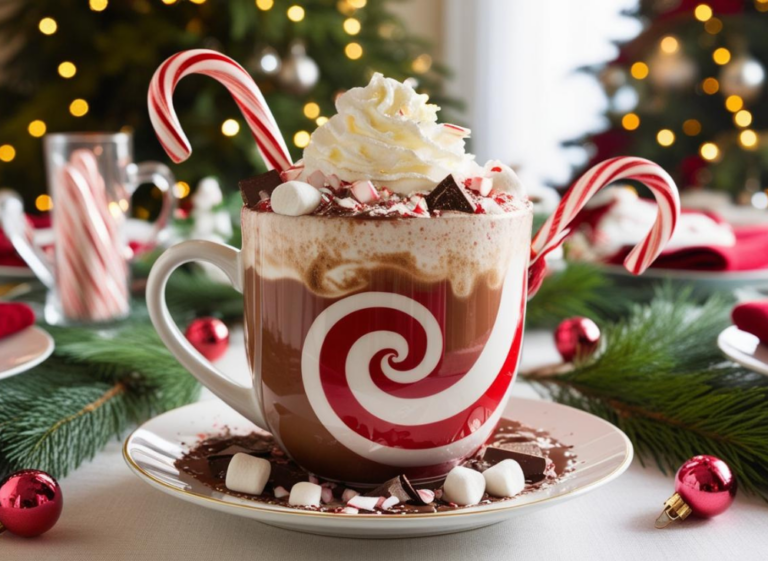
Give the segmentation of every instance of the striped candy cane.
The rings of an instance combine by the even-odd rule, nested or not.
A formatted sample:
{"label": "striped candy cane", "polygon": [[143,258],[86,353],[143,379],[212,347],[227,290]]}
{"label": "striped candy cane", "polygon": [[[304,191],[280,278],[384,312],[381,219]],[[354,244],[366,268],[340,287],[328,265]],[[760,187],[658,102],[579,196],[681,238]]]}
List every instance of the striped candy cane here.
{"label": "striped candy cane", "polygon": [[638,275],[645,271],[661,253],[674,232],[680,212],[679,195],[674,181],[664,169],[649,160],[635,157],[616,157],[596,165],[586,172],[567,192],[554,213],[548,219],[535,236],[532,242],[529,276],[529,295],[532,296],[538,289],[544,277],[545,266],[543,257],[561,244],[569,232],[569,225],[591,197],[604,187],[619,180],[633,180],[641,182],[652,191],[658,204],[657,218],[648,234],[626,257],[624,265],[631,273]]}
{"label": "striped candy cane", "polygon": [[259,89],[247,71],[232,59],[212,50],[199,49],[180,52],[163,62],[153,76],[148,93],[149,114],[160,143],[174,162],[178,163],[187,159],[191,153],[190,144],[182,129],[172,103],[172,97],[175,87],[182,78],[190,74],[202,74],[214,78],[228,89],[248,123],[262,157],[269,168],[284,171],[291,167],[292,163],[287,147],[272,114]]}
{"label": "striped candy cane", "polygon": [[58,282],[62,308],[68,319],[105,321],[122,317],[128,312],[129,302],[126,265],[123,258],[121,240],[114,235],[117,229],[113,216],[101,208],[99,197],[95,193],[104,183],[92,185],[88,182],[95,177],[87,177],[87,169],[83,167],[81,160],[73,159],[73,163],[65,165],[62,169],[57,187],[58,191],[55,222],[58,240],[56,246],[57,252]]}

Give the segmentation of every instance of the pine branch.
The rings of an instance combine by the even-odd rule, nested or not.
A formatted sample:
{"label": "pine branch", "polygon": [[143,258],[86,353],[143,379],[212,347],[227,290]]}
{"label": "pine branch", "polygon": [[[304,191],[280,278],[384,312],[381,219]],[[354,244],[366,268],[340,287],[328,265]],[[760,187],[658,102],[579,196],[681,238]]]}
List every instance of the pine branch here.
{"label": "pine branch", "polygon": [[759,495],[768,500],[768,380],[724,360],[715,343],[717,334],[728,325],[729,300],[715,296],[702,305],[696,305],[689,291],[675,295],[667,288],[660,291],[650,304],[634,307],[627,319],[603,328],[604,350],[593,360],[578,364],[569,372],[546,377],[534,373],[524,374],[525,378],[558,402],[580,408],[605,418],[626,432],[632,441],[641,459],[652,459],[664,473],[672,473],[686,459],[697,454],[712,454],[723,458],[735,471],[744,490]]}
{"label": "pine branch", "polygon": [[56,476],[62,476],[96,454],[110,439],[118,437],[129,427],[151,416],[193,401],[198,395],[199,387],[194,379],[172,356],[163,345],[147,320],[145,310],[139,307],[131,319],[113,329],[63,328],[47,327],[56,340],[57,347],[53,357],[29,373],[0,382],[0,472],[30,467],[46,470]]}
{"label": "pine branch", "polygon": [[597,321],[616,317],[627,311],[626,297],[622,296],[618,287],[594,266],[581,263],[568,263],[566,268],[547,277],[535,297],[529,303],[526,322],[528,327],[554,327],[563,319],[574,316],[587,316]]}

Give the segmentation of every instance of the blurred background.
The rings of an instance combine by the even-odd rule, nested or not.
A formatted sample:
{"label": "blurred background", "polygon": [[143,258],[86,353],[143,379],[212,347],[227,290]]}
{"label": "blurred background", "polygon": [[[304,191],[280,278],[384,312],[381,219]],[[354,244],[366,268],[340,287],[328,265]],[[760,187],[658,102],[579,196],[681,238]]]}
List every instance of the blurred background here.
{"label": "blurred background", "polygon": [[[219,50],[243,63],[260,85],[296,158],[314,129],[334,113],[334,97],[351,87],[365,84],[374,70],[410,83],[444,107],[443,118],[473,128],[471,148],[481,162],[494,157],[514,166],[529,186],[565,186],[586,164],[612,155],[631,154],[652,158],[671,172],[682,188],[724,192],[736,203],[758,209],[768,207],[768,154],[763,133],[768,123],[764,72],[768,59],[768,0],[553,0],[534,2],[519,0],[57,0],[0,0],[0,185],[21,192],[30,213],[49,211],[52,201],[45,195],[42,138],[47,132],[96,131],[130,131],[135,135],[136,159],[169,162],[152,132],[146,109],[146,88],[158,63],[179,50],[200,47]],[[217,176],[225,192],[233,191],[237,181],[264,169],[246,125],[226,90],[212,80],[193,75],[175,95],[175,105],[195,152],[188,162],[174,168],[177,194],[186,199],[203,176]],[[160,198],[148,187],[135,201],[132,212],[143,219],[157,212]]]}

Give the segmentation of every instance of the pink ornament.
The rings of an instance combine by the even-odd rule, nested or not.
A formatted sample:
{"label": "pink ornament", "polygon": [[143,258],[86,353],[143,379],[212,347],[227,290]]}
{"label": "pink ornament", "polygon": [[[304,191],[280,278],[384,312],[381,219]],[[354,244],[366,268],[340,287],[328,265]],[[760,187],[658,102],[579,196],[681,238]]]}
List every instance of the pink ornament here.
{"label": "pink ornament", "polygon": [[227,326],[220,320],[212,317],[202,317],[194,320],[190,323],[185,332],[186,337],[195,349],[207,359],[211,361],[215,361],[223,356],[228,348],[229,340],[229,334]]}
{"label": "pink ornament", "polygon": [[664,510],[656,521],[656,528],[662,528],[677,520],[683,520],[692,514],[698,517],[707,518],[715,516],[727,510],[733,502],[737,489],[737,482],[729,466],[722,460],[716,457],[707,455],[698,455],[686,461],[679,469],[675,477],[675,494],[666,501]]}
{"label": "pink ornament", "polygon": [[9,476],[0,483],[0,533],[4,528],[16,535],[23,537],[36,537],[48,531],[56,524],[62,511],[63,503],[61,488],[55,479],[46,473],[38,470],[22,470]]}
{"label": "pink ornament", "polygon": [[601,333],[599,328],[591,319],[583,317],[574,317],[565,320],[559,324],[554,334],[556,347],[565,362],[571,362],[577,357],[586,357],[594,353],[597,349],[599,345]]}

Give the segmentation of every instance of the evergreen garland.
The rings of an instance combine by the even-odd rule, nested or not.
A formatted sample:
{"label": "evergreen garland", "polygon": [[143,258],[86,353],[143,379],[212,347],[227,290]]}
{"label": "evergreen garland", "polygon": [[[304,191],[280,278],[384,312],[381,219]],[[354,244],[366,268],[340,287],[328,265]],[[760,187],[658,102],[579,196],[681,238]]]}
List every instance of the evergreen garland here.
{"label": "evergreen garland", "polygon": [[0,473],[33,467],[61,477],[95,455],[110,439],[118,437],[129,427],[163,411],[177,407],[195,400],[199,390],[197,382],[169,353],[150,324],[143,308],[139,308],[132,318],[114,329],[58,328],[46,326],[56,341],[55,354],[43,364],[29,372],[0,382]]}
{"label": "evergreen garland", "polygon": [[628,317],[611,325],[603,325],[604,349],[594,357],[558,373],[543,369],[522,374],[523,378],[532,383],[555,401],[593,413],[613,423],[628,435],[641,459],[651,459],[664,473],[673,473],[683,461],[696,454],[712,454],[725,460],[736,473],[742,490],[768,498],[768,379],[725,360],[715,343],[718,334],[729,325],[728,313],[731,303],[725,298],[716,296],[699,306],[689,291],[675,293],[668,287],[660,290],[650,304],[633,306]]}

